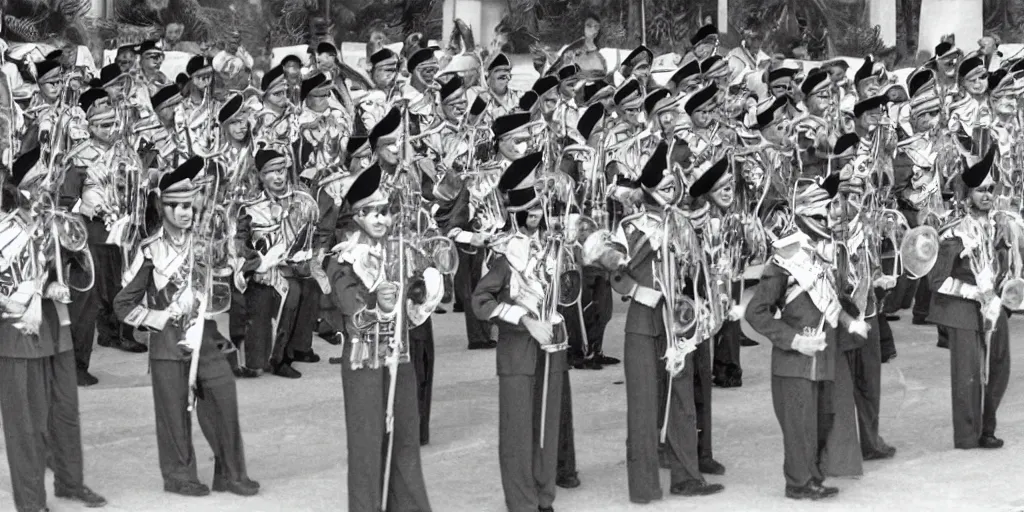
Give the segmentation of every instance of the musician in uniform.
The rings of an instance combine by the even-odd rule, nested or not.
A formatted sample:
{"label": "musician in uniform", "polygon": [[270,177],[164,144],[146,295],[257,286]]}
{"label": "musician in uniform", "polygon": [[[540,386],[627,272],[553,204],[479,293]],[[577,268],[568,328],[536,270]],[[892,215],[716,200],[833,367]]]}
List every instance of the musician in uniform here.
{"label": "musician in uniform", "polygon": [[956,184],[956,189],[962,208],[955,219],[941,230],[938,260],[928,277],[933,291],[928,321],[938,326],[940,336],[948,337],[950,352],[954,447],[961,449],[984,448],[990,449],[1001,448],[1005,442],[995,436],[996,413],[1007,387],[1010,371],[1009,336],[1006,314],[1003,310],[997,271],[994,264],[997,226],[993,218],[993,194],[996,184],[991,175],[995,151],[993,146],[982,159],[963,171]]}
{"label": "musician in uniform", "polygon": [[[301,155],[305,151],[310,151],[312,162],[303,162],[310,169],[321,169],[329,167],[340,158],[341,143],[349,137],[351,124],[349,116],[343,105],[333,95],[333,85],[323,73],[317,73],[303,81],[300,94],[302,106],[298,119],[301,137],[298,143],[301,148],[295,153]],[[305,172],[301,177],[308,181],[315,177]]]}
{"label": "musician in uniform", "polygon": [[[212,449],[215,459],[213,490],[247,496],[256,495],[260,484],[248,478],[238,413],[236,385],[224,351],[233,347],[216,332],[216,323],[196,307],[206,303],[198,298],[209,290],[196,289],[193,272],[200,272],[193,236],[193,224],[200,206],[202,187],[194,180],[206,163],[201,157],[193,157],[159,179],[159,194],[151,206],[161,213],[162,228],[142,243],[142,249],[126,274],[127,285],[116,296],[114,307],[118,317],[128,324],[151,333],[150,368],[155,406],[158,453],[165,491],[188,496],[205,496],[211,489],[198,480],[196,455],[192,443],[189,395],[191,358],[199,358],[195,393],[198,398],[197,415],[201,429]],[[187,332],[199,327],[202,338],[199,349],[186,348]],[[189,327],[190,322],[201,322],[200,326]]]}
{"label": "musician in uniform", "polygon": [[[67,284],[47,277],[60,262],[53,261],[54,254],[47,254],[33,229],[37,220],[50,221],[34,218],[24,195],[27,191],[34,199],[39,191],[19,189],[23,179],[37,163],[40,152],[31,150],[14,161],[11,172],[4,177],[1,203],[5,215],[0,231],[7,242],[2,251],[7,266],[2,272],[17,283],[17,289],[4,290],[0,308],[0,408],[14,503],[16,512],[35,512],[46,509],[45,473],[49,466],[54,472],[55,496],[81,502],[91,508],[104,506],[107,501],[84,484],[79,405],[75,374],[75,359],[68,327],[67,303],[69,299]],[[40,274],[30,273],[34,267]],[[45,285],[32,287],[37,282]],[[47,460],[48,451],[53,461]]]}
{"label": "musician in uniform", "polygon": [[674,172],[667,172],[668,143],[661,142],[646,163],[638,180],[643,194],[646,210],[622,219],[622,229],[628,244],[628,259],[611,276],[612,287],[631,300],[625,328],[624,362],[626,379],[627,402],[630,413],[627,419],[627,468],[630,502],[643,504],[662,499],[659,471],[658,426],[659,409],[665,401],[660,396],[661,381],[668,372],[662,362],[671,345],[676,364],[681,366],[668,384],[671,397],[667,412],[667,464],[671,472],[670,493],[687,496],[710,495],[725,489],[721,484],[710,484],[705,481],[699,468],[696,412],[694,402],[694,360],[692,343],[677,339],[685,333],[666,332],[666,327],[677,323],[663,318],[666,307],[674,312],[676,305],[666,305],[666,295],[657,289],[655,281],[660,279],[655,267],[662,265],[664,254],[674,241],[666,238],[666,223],[680,221],[681,217],[673,208],[679,197],[680,182]]}
{"label": "musician in uniform", "polygon": [[944,98],[943,104],[949,105],[945,99],[953,95],[957,87],[957,73],[959,64],[964,55],[963,51],[955,46],[952,42],[946,41],[942,41],[935,47],[933,56],[929,63],[936,70],[936,87],[940,96]]}
{"label": "musician in uniform", "polygon": [[641,87],[641,95],[645,95],[649,87],[656,87],[651,81],[651,68],[654,59],[654,55],[652,51],[644,45],[640,45],[628,54],[618,69],[614,73],[614,80],[615,84],[620,86],[625,84],[629,79],[635,79]]}
{"label": "musician in uniform", "polygon": [[502,53],[498,53],[487,63],[486,85],[482,90],[474,91],[477,97],[482,98],[486,103],[486,107],[483,122],[490,123],[502,116],[514,113],[517,107],[521,94],[509,87],[512,74],[512,66],[507,56]]}
{"label": "musician in uniform", "polygon": [[576,102],[576,90],[579,79],[580,67],[574,63],[557,70],[558,83],[557,88],[558,105],[553,113],[552,118],[559,130],[556,134],[561,137],[566,137],[572,128],[576,126],[579,120],[579,108]]}
{"label": "musician in uniform", "polygon": [[949,130],[954,133],[962,133],[975,138],[975,129],[981,128],[986,129],[994,121],[988,95],[988,72],[981,57],[969,57],[962,61],[957,70],[958,81],[960,88],[961,97],[949,105],[950,112],[948,123]]}
{"label": "musician in uniform", "polygon": [[[343,326],[346,337],[341,371],[344,394],[348,461],[348,511],[353,512],[373,512],[381,509],[381,495],[387,442],[393,443],[391,478],[387,491],[388,510],[430,511],[420,458],[421,433],[417,402],[417,378],[407,355],[393,354],[387,338],[379,335],[389,321],[393,332],[394,324],[405,320],[394,318],[400,283],[385,274],[383,255],[385,238],[393,232],[393,217],[388,198],[380,187],[383,170],[374,164],[355,178],[345,195],[344,229],[339,232],[339,243],[335,248],[338,257],[329,259],[327,270],[332,284],[331,306],[322,312],[332,325]],[[393,428],[386,442],[386,420],[390,418],[393,413]],[[373,316],[370,327],[357,324],[365,315]],[[387,410],[389,391],[394,393],[393,410]],[[398,356],[397,364],[388,371],[388,360]]]}
{"label": "musician in uniform", "polygon": [[60,103],[60,94],[66,94],[64,83],[67,78],[61,64],[58,60],[47,59],[36,64],[36,79],[37,89],[33,93],[23,114],[24,118],[24,129],[21,139],[20,151],[24,153],[39,145],[40,141],[41,134],[51,132],[60,113],[56,111]]}
{"label": "musician in uniform", "polygon": [[[539,310],[544,307],[541,299],[547,286],[532,270],[537,265],[543,265],[537,232],[541,227],[543,212],[534,188],[534,173],[541,160],[541,153],[532,153],[513,162],[504,172],[498,187],[508,195],[508,212],[512,218],[511,232],[498,244],[491,244],[496,257],[474,291],[472,299],[473,310],[479,319],[500,322],[497,359],[499,382],[499,460],[506,505],[510,512],[552,511],[556,492],[558,436],[561,410],[562,380],[567,362],[554,331],[560,329],[561,317],[557,312]],[[514,279],[522,279],[523,286],[511,287]],[[542,392],[544,380],[548,384],[546,397]],[[546,403],[546,411],[541,412],[542,403]]]}
{"label": "musician in uniform", "polygon": [[298,137],[298,125],[294,113],[294,107],[290,102],[289,82],[284,73],[283,67],[278,65],[268,71],[261,80],[262,98],[262,109],[256,114],[253,129],[253,133],[257,143],[262,143],[270,147],[290,146],[290,143]]}
{"label": "musician in uniform", "polygon": [[188,152],[187,143],[182,137],[178,124],[178,108],[183,100],[177,85],[172,84],[158,90],[150,99],[155,115],[136,124],[134,131],[140,141],[139,157],[147,169],[167,169]]}
{"label": "musician in uniform", "polygon": [[[115,124],[115,112],[104,89],[90,89],[81,95],[80,105],[89,123],[90,139],[78,146],[65,157],[70,166],[61,189],[60,206],[70,209],[77,208],[86,224],[89,248],[93,261],[95,282],[91,290],[73,293],[69,311],[72,321],[71,335],[75,348],[79,385],[94,385],[98,380],[88,372],[95,330],[98,344],[136,353],[147,351],[146,346],[134,340],[131,327],[119,322],[114,315],[113,301],[122,284],[122,252],[111,238],[109,221],[120,214],[112,194],[126,193],[116,188],[114,172],[128,173],[133,171],[108,168],[114,162],[125,161],[117,154],[128,150],[123,146],[116,145]],[[121,155],[126,159],[134,155]]]}
{"label": "musician in uniform", "polygon": [[197,141],[201,136],[212,137],[211,124],[215,122],[215,117],[220,108],[214,96],[214,72],[210,59],[202,56],[195,56],[190,58],[186,66],[186,72],[178,76],[176,82],[181,86],[183,99],[181,106],[184,127],[193,133],[192,144],[209,150],[208,146],[213,141],[201,139]]}
{"label": "musician in uniform", "polygon": [[140,65],[138,69],[137,80],[137,85],[145,89],[149,95],[153,95],[162,88],[172,84],[169,78],[162,72],[160,68],[165,58],[163,50],[158,46],[156,41],[152,40],[147,40],[140,44],[138,48],[138,53],[140,56]]}
{"label": "musician in uniform", "polygon": [[687,63],[679,67],[671,76],[667,84],[670,91],[675,95],[689,96],[701,88],[703,78],[699,61],[692,60]]}
{"label": "musician in uniform", "polygon": [[[752,327],[772,342],[772,396],[775,412],[783,433],[785,460],[786,497],[793,499],[821,499],[838,495],[838,488],[824,486],[819,451],[831,421],[831,403],[828,383],[834,381],[836,358],[836,330],[840,328],[866,336],[866,323],[856,321],[843,311],[838,298],[832,266],[833,253],[827,222],[829,206],[839,187],[839,174],[835,173],[818,183],[807,185],[797,191],[793,206],[798,230],[774,242],[775,251],[746,309],[745,317]],[[775,318],[776,310],[781,312],[781,318]]]}

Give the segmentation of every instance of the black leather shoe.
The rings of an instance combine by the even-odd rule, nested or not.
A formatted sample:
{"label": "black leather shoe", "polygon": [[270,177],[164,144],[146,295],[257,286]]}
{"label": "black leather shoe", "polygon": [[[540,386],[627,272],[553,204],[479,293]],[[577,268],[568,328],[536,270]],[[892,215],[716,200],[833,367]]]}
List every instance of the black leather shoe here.
{"label": "black leather shoe", "polygon": [[598,353],[593,359],[601,365],[607,366],[619,364],[621,361],[620,359],[608,356],[603,353]]}
{"label": "black leather shoe", "polygon": [[699,459],[699,471],[704,474],[723,475],[725,474],[726,469],[723,465],[712,458],[707,458]]}
{"label": "black leather shoe", "polygon": [[927,317],[921,317],[915,316],[912,320],[912,324],[915,325],[928,325],[931,323],[925,318]]}
{"label": "black leather shoe", "polygon": [[185,496],[200,497],[210,495],[210,489],[206,485],[199,482],[179,481],[167,481],[164,485],[164,491]]}
{"label": "black leather shoe", "polygon": [[742,382],[741,378],[735,377],[715,377],[712,382],[714,386],[723,388],[727,388],[742,387]]}
{"label": "black leather shoe", "polygon": [[339,365],[343,363],[344,359],[345,358],[338,356],[340,357],[330,357],[328,361],[330,365],[331,364],[334,365]]}
{"label": "black leather shoe", "polygon": [[446,314],[447,312],[448,311],[441,306],[437,306],[439,307],[436,307],[434,313],[437,314]]}
{"label": "black leather shoe", "polygon": [[786,497],[791,499],[800,500],[808,499],[811,500],[818,500],[830,498],[836,496],[839,491],[837,488],[824,486],[816,482],[812,482],[807,485],[802,487],[789,486],[787,485],[785,493]]}
{"label": "black leather shoe", "polygon": [[322,333],[318,335],[326,342],[330,344],[335,346],[340,345],[343,341],[343,337],[342,333],[336,331],[332,333]]}
{"label": "black leather shoe", "polygon": [[464,307],[461,303],[457,303],[453,305],[453,312],[456,313],[464,313],[465,311]]}
{"label": "black leather shoe", "polygon": [[282,364],[273,369],[273,374],[283,377],[292,379],[296,379],[301,378],[302,374],[296,370],[289,364]]}
{"label": "black leather shoe", "polygon": [[321,359],[319,355],[312,351],[304,352],[306,351],[295,351],[292,358],[293,362],[312,363],[318,363]]}
{"label": "black leather shoe", "polygon": [[891,314],[886,314],[885,319],[890,322],[897,322],[901,319],[899,315]]}
{"label": "black leather shoe", "polygon": [[570,489],[579,487],[581,483],[576,473],[571,473],[573,474],[564,475],[557,477],[556,481],[556,485],[561,488]]}
{"label": "black leather shoe", "polygon": [[107,505],[107,500],[84,485],[76,489],[72,489],[55,482],[55,496],[59,498],[71,499],[82,503],[89,508],[98,508]]}
{"label": "black leather shoe", "polygon": [[493,340],[487,340],[489,341],[474,343],[468,343],[468,350],[475,350],[492,349],[497,347],[497,341]]}
{"label": "black leather shoe", "polygon": [[1004,441],[991,435],[987,435],[981,437],[979,441],[979,447],[986,449],[998,449],[1004,447]]}
{"label": "black leather shoe", "polygon": [[127,339],[123,339],[111,345],[112,347],[130,353],[143,353],[148,352],[148,347],[145,345],[136,341]]}
{"label": "black leather shoe", "polygon": [[867,461],[874,460],[878,460],[889,459],[894,457],[897,451],[895,447],[889,446],[885,446],[882,450],[865,454],[863,456],[863,460]]}
{"label": "black leather shoe", "polygon": [[85,387],[94,385],[98,383],[98,379],[94,376],[90,374],[87,370],[80,368],[77,371],[77,382],[78,386]]}
{"label": "black leather shoe", "polygon": [[759,344],[758,342],[750,338],[745,335],[741,335],[740,339],[740,343],[741,347],[749,347],[758,346]]}
{"label": "black leather shoe", "polygon": [[697,480],[688,480],[674,484],[670,488],[670,493],[675,495],[688,496],[705,496],[721,492],[725,487],[721,484],[712,484]]}
{"label": "black leather shoe", "polygon": [[538,512],[554,512],[554,508],[549,506],[549,507],[538,506]]}
{"label": "black leather shoe", "polygon": [[256,495],[259,491],[259,486],[250,486],[247,482],[241,481],[231,481],[226,483],[225,490],[234,494],[241,496],[251,496]]}

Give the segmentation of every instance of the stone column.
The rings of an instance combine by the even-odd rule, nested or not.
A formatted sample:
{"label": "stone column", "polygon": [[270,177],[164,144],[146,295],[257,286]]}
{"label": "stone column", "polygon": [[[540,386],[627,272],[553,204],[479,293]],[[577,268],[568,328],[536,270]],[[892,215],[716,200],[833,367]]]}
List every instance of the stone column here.
{"label": "stone column", "polygon": [[956,34],[956,46],[966,51],[971,51],[977,48],[977,41],[983,34],[983,2],[979,0],[922,0],[918,49],[926,52],[930,55],[934,53],[934,48],[945,34]]}
{"label": "stone column", "polygon": [[729,0],[718,0],[717,17],[717,26],[719,33],[724,34],[729,33],[729,25],[728,21],[729,17],[729,4]]}
{"label": "stone column", "polygon": [[[869,21],[872,26],[880,26],[880,37],[886,46],[894,46],[896,43],[896,34],[897,30],[896,21],[896,0],[870,0],[869,9]],[[924,24],[924,20],[922,20],[922,25]]]}

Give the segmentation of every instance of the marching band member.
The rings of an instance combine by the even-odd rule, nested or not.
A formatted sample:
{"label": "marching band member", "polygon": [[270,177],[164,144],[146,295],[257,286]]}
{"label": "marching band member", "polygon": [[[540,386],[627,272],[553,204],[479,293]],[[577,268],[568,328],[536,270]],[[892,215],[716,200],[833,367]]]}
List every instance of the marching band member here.
{"label": "marching band member", "polygon": [[929,63],[933,66],[936,72],[936,87],[940,96],[943,100],[942,103],[948,107],[951,98],[954,97],[957,91],[957,78],[958,66],[964,55],[963,51],[958,48],[950,41],[941,41],[934,49],[935,53]]}
{"label": "marching band member", "polygon": [[[435,83],[435,76],[440,69],[436,55],[437,47],[421,45],[409,58],[406,66],[410,76],[409,82],[402,87],[402,98],[409,101],[410,112],[414,115],[420,131],[424,131],[434,124],[434,109],[437,103],[437,87]],[[417,133],[414,129],[413,133]]]}
{"label": "marching band member", "polygon": [[284,76],[288,84],[288,98],[294,103],[299,103],[299,97],[301,89],[301,84],[303,80],[302,71],[302,62],[300,58],[293,54],[288,54],[281,60],[280,64]]}
{"label": "marching band member", "polygon": [[512,74],[512,67],[508,57],[501,53],[497,53],[487,64],[486,85],[482,90],[474,91],[477,97],[483,99],[486,103],[485,113],[482,122],[489,124],[499,117],[513,113],[517,108],[521,93],[510,88],[509,84]]}
{"label": "marching band member", "polygon": [[[93,260],[95,283],[91,290],[73,293],[69,313],[72,319],[71,337],[74,341],[79,384],[85,386],[94,385],[98,380],[88,372],[95,329],[96,343],[130,352],[146,352],[146,346],[134,340],[131,327],[121,323],[114,317],[113,299],[121,287],[123,258],[121,250],[111,238],[110,228],[121,213],[119,193],[126,193],[117,189],[115,172],[126,174],[142,170],[127,167],[136,156],[124,154],[126,146],[116,144],[115,123],[115,112],[104,89],[90,89],[81,95],[80,105],[88,121],[90,139],[73,149],[64,159],[70,165],[60,195],[60,206],[70,209],[75,208],[82,216],[87,228],[89,249]],[[120,162],[125,168],[108,168],[112,162]]]}
{"label": "marching band member", "polygon": [[[831,267],[834,250],[830,247],[827,221],[831,200],[839,189],[838,173],[828,176],[821,184],[811,184],[797,191],[793,205],[797,231],[774,242],[775,254],[765,268],[754,295],[746,307],[745,317],[752,327],[772,341],[772,397],[776,415],[783,432],[785,459],[786,497],[793,499],[820,499],[834,497],[839,489],[822,485],[825,477],[820,466],[819,447],[824,440],[820,436],[830,422],[829,400],[827,383],[834,381],[836,357],[836,330],[844,313],[841,308]],[[848,316],[843,320],[844,328],[853,324]],[[775,311],[781,311],[781,318],[775,318]],[[864,332],[862,327],[852,329]]]}
{"label": "marching band member", "polygon": [[718,86],[720,90],[726,91],[732,78],[732,71],[724,58],[717,54],[700,61],[700,65],[702,80],[706,83],[714,83]]}
{"label": "marching band member", "polygon": [[607,161],[614,167],[613,175],[626,179],[633,180],[639,177],[645,157],[651,152],[654,144],[643,118],[644,97],[641,83],[635,79],[630,79],[615,92],[613,99],[617,116],[614,123],[611,123],[605,136],[605,144],[608,152]]}
{"label": "marching band member", "polygon": [[[60,265],[45,248],[36,223],[39,213],[32,210],[23,194],[37,196],[37,191],[27,191],[20,187],[23,179],[37,163],[40,152],[32,150],[14,161],[11,172],[4,176],[2,206],[4,218],[0,223],[0,235],[5,241],[3,252],[5,285],[1,302],[0,338],[0,409],[15,508],[19,512],[35,512],[46,509],[45,473],[49,466],[54,472],[55,496],[81,502],[91,508],[104,506],[107,501],[84,484],[79,404],[72,341],[68,332],[67,304],[70,298],[67,285],[52,277],[56,265]],[[9,289],[9,284],[21,282],[16,289]],[[34,290],[27,290],[28,285],[37,284]],[[39,231],[47,233],[49,225]]]}
{"label": "marching band member", "polygon": [[186,73],[178,75],[176,82],[181,86],[183,100],[181,107],[182,122],[185,130],[191,132],[192,144],[196,147],[211,150],[213,133],[212,125],[215,121],[215,117],[220,108],[214,96],[214,78],[215,74],[210,59],[200,56],[191,57],[186,66]]}
{"label": "marching band member", "polygon": [[294,106],[290,103],[289,82],[285,76],[283,67],[278,65],[267,72],[261,80],[262,98],[262,109],[256,114],[253,129],[253,133],[257,143],[263,143],[269,147],[290,147],[292,141],[298,137],[299,131],[298,122],[294,112]]}
{"label": "marching band member", "polygon": [[552,118],[560,128],[559,137],[567,137],[571,129],[575,127],[579,121],[579,108],[576,102],[576,90],[579,79],[580,67],[574,63],[561,68],[557,72],[558,82],[557,89],[558,105],[553,113]]}
{"label": "marching band member", "polygon": [[[355,177],[345,196],[347,209],[343,214],[345,227],[339,234],[339,244],[331,251],[338,256],[330,258],[327,269],[332,285],[330,297],[331,308],[323,310],[333,325],[343,326],[346,337],[342,366],[347,444],[350,464],[348,474],[348,511],[369,512],[380,510],[384,468],[385,438],[389,371],[398,372],[390,377],[394,385],[393,428],[390,433],[394,447],[391,476],[388,489],[388,509],[427,512],[431,511],[424,482],[420,456],[421,431],[417,403],[417,380],[406,353],[401,355],[397,365],[386,371],[388,359],[398,356],[382,331],[395,330],[394,324],[405,320],[394,318],[399,283],[385,271],[384,251],[386,238],[394,233],[392,208],[381,186],[382,170],[378,165],[373,165]],[[360,326],[361,317],[373,315],[370,327]],[[417,341],[409,338],[406,343],[411,346]]]}
{"label": "marching band member", "polygon": [[651,68],[654,59],[654,55],[652,51],[644,45],[640,45],[628,54],[619,67],[613,74],[613,85],[621,87],[631,79],[635,79],[641,87],[641,95],[645,95],[648,87],[655,86],[651,81]]}
{"label": "marching band member", "polygon": [[696,60],[692,60],[677,69],[669,79],[667,86],[674,95],[688,96],[701,88],[703,79],[701,72],[700,62]]}
{"label": "marching band member", "polygon": [[147,169],[168,169],[177,161],[188,152],[187,142],[182,139],[182,133],[178,124],[180,120],[178,116],[179,107],[183,100],[177,85],[173,84],[158,90],[150,99],[155,115],[136,124],[135,131],[140,142],[139,156]]}
{"label": "marching band member", "polygon": [[996,185],[991,170],[995,153],[994,145],[981,160],[966,168],[956,183],[957,200],[962,201],[958,217],[942,229],[938,260],[928,277],[933,291],[928,321],[937,325],[940,337],[948,338],[950,351],[954,446],[960,449],[985,448],[990,449],[1001,448],[1005,442],[995,436],[996,413],[1006,389],[1010,373],[1009,335],[1006,315],[1003,309],[994,265],[996,245],[996,226],[993,209],[993,193]]}
{"label": "marching band member", "polygon": [[[347,111],[333,96],[333,85],[324,74],[318,73],[302,81],[300,96],[302,107],[298,119],[301,137],[298,143],[301,149],[296,154],[302,154],[303,150],[310,150],[313,162],[302,162],[315,170],[329,167],[339,159],[342,141],[349,137],[351,125]],[[308,181],[315,177],[305,173],[301,177]]]}
{"label": "marching band member", "polygon": [[689,39],[691,46],[690,52],[696,61],[701,62],[717,54],[720,42],[719,37],[719,32],[716,26],[712,24],[707,24],[700,27]]}
{"label": "marching band member", "polygon": [[246,203],[240,211],[236,235],[236,249],[246,262],[239,269],[250,280],[245,285],[245,298],[248,320],[244,341],[246,366],[243,376],[258,376],[264,370],[286,378],[300,378],[302,374],[290,366],[292,362],[318,362],[320,357],[312,351],[311,344],[317,309],[307,303],[320,301],[315,291],[318,283],[311,277],[313,231],[319,209],[312,197],[292,183],[289,177],[289,163],[285,156],[275,150],[261,150],[254,156],[262,192],[256,200]]}
{"label": "marching band member", "polygon": [[[150,369],[153,385],[158,450],[165,491],[188,496],[206,496],[211,489],[198,480],[196,458],[192,442],[188,397],[190,357],[198,357],[197,404],[199,424],[215,455],[213,491],[228,491],[243,496],[256,495],[260,485],[248,478],[238,415],[237,394],[234,377],[223,352],[231,345],[216,332],[216,323],[205,318],[205,311],[196,311],[196,302],[201,294],[210,292],[195,288],[196,283],[190,279],[199,264],[193,237],[194,222],[198,212],[202,186],[194,180],[206,163],[202,158],[193,157],[160,179],[158,198],[152,206],[160,212],[162,228],[143,242],[142,249],[126,274],[127,285],[116,296],[114,306],[117,316],[130,326],[151,332]],[[201,347],[198,353],[182,347],[191,322],[203,322]]]}
{"label": "marching band member", "polygon": [[975,137],[974,130],[978,128],[986,128],[992,124],[992,113],[988,98],[988,72],[985,68],[983,60],[979,57],[969,57],[962,61],[957,70],[959,88],[962,96],[950,105],[949,130],[954,133],[963,133]]}
{"label": "marching band member", "polygon": [[158,46],[156,41],[152,40],[147,40],[140,44],[136,52],[140,55],[140,61],[137,74],[135,76],[137,85],[144,90],[150,95],[155,95],[157,91],[172,84],[169,78],[162,72],[160,68],[164,61],[165,57],[163,50]]}
{"label": "marching band member", "polygon": [[[662,382],[667,374],[661,361],[668,345],[667,336],[675,336],[680,333],[666,333],[666,325],[673,325],[662,318],[666,299],[664,293],[655,288],[659,276],[655,269],[673,241],[665,237],[666,223],[678,221],[679,215],[673,208],[680,195],[680,183],[675,173],[667,168],[668,143],[662,142],[648,160],[639,179],[646,210],[622,219],[622,229],[628,241],[628,264],[611,278],[613,288],[631,299],[625,329],[624,362],[626,379],[627,403],[630,412],[627,422],[627,467],[630,502],[644,504],[663,498],[659,475],[658,424]],[[699,468],[696,412],[694,402],[694,355],[686,354],[682,370],[671,378],[669,391],[671,398],[667,413],[667,456],[671,477],[670,493],[687,496],[708,495],[723,491],[722,484],[710,484],[705,481]]]}
{"label": "marching band member", "polygon": [[[547,265],[541,258],[538,235],[543,217],[543,209],[534,189],[534,172],[542,160],[541,153],[533,153],[513,162],[504,172],[499,186],[508,196],[507,210],[512,218],[511,232],[502,240],[491,245],[496,257],[474,291],[472,299],[473,312],[482,320],[500,321],[497,360],[499,383],[499,459],[506,505],[510,512],[552,511],[556,492],[558,439],[563,379],[567,362],[555,330],[562,318],[556,313],[545,322],[540,319],[549,312],[540,312],[544,306],[540,298],[546,285],[534,272],[536,265]],[[541,380],[548,380],[547,395],[542,395]],[[547,410],[539,415],[541,403],[546,403]],[[540,430],[545,434],[543,440],[538,438]],[[512,282],[524,283],[513,288]],[[540,415],[545,417],[543,426]]]}
{"label": "marching band member", "polygon": [[735,132],[726,126],[719,122],[718,111],[721,105],[721,99],[720,90],[714,82],[690,95],[683,108],[690,120],[690,129],[682,133],[692,155],[694,165],[707,161],[735,141]]}

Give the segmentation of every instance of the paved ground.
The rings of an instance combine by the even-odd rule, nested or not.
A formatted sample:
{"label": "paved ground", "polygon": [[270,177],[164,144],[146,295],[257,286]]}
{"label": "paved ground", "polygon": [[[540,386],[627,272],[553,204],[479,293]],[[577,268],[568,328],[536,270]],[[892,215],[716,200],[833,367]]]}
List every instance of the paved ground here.
{"label": "paved ground", "polygon": [[[1014,377],[1002,406],[998,433],[1008,444],[998,451],[961,451],[952,449],[948,351],[935,348],[935,328],[912,326],[907,316],[894,325],[900,357],[883,367],[882,434],[899,452],[893,461],[867,463],[864,478],[829,481],[843,489],[837,500],[808,505],[783,498],[781,434],[772,411],[767,376],[769,351],[766,345],[744,349],[744,388],[714,391],[715,456],[728,467],[727,475],[709,479],[726,485],[725,493],[705,498],[672,498],[642,507],[628,503],[625,466],[625,398],[621,365],[600,371],[571,371],[576,419],[576,440],[582,487],[560,492],[554,508],[564,511],[787,510],[1024,511],[1024,386]],[[248,499],[222,493],[192,499],[164,493],[157,463],[152,398],[144,357],[98,347],[93,361],[100,384],[80,392],[87,483],[110,500],[109,511],[346,511],[346,454],[340,369],[325,363],[298,366],[305,377],[293,381],[271,376],[239,382],[240,410],[251,476],[262,483],[262,494]],[[462,316],[449,313],[435,318],[437,358],[431,445],[423,450],[424,469],[433,508],[436,512],[504,511],[497,459],[497,386],[493,351],[465,351]],[[194,435],[202,479],[209,484],[213,468],[211,453],[196,424]],[[618,312],[610,327],[606,352],[621,356],[624,309],[617,303]],[[0,510],[13,510],[7,464],[0,463]],[[53,511],[82,510],[76,504],[51,498]],[[339,354],[339,349],[317,341],[314,348],[325,357]],[[1015,335],[1024,331],[1020,318],[1010,321]],[[667,494],[668,474],[663,471],[663,485]]]}

